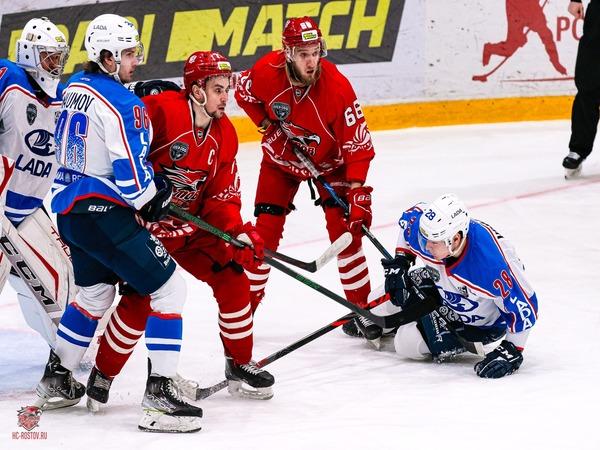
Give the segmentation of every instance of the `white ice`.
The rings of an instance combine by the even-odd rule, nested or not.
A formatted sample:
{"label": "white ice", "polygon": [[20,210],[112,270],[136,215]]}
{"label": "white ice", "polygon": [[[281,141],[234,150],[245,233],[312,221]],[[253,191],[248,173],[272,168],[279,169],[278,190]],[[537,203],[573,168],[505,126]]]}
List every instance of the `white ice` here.
{"label": "white ice", "polygon": [[[48,350],[42,340],[25,325],[13,291],[8,286],[0,297],[0,448],[5,449],[43,448],[80,449],[362,449],[598,449],[599,368],[600,298],[596,285],[600,264],[600,157],[598,149],[585,163],[582,179],[565,182],[561,162],[567,150],[569,125],[568,121],[448,127],[372,133],[377,152],[367,181],[374,186],[374,221],[372,232],[392,251],[397,236],[397,219],[402,210],[421,200],[430,200],[445,192],[455,192],[465,200],[473,215],[491,224],[512,240],[527,268],[527,274],[537,293],[540,307],[539,322],[531,332],[521,369],[514,375],[501,380],[481,380],[472,372],[476,357],[464,357],[447,364],[398,360],[389,342],[380,353],[372,350],[362,341],[345,336],[338,329],[267,367],[276,377],[275,398],[264,402],[233,399],[225,390],[202,402],[205,417],[202,431],[188,436],[146,434],[136,430],[146,375],[146,347],[140,344],[119,378],[114,382],[108,407],[94,416],[87,412],[84,401],[72,408],[44,413],[36,430],[48,432],[45,441],[21,442],[12,439],[12,433],[24,430],[17,427],[17,409],[32,402],[33,390],[42,373]],[[266,298],[255,318],[255,359],[260,359],[345,314],[348,310],[292,279],[273,270]],[[185,310],[184,342],[179,372],[208,386],[223,379],[223,353],[218,335],[216,304],[207,288],[188,276],[189,294]],[[312,259],[328,246],[321,210],[311,204],[307,187],[301,188],[295,202],[299,210],[289,216],[281,251],[300,258]],[[258,144],[243,144],[238,157],[244,192],[244,216],[250,220],[259,158]],[[364,238],[373,287],[382,282],[378,251]],[[312,278],[342,294],[334,262]],[[75,376],[85,383],[88,374],[81,372]]]}

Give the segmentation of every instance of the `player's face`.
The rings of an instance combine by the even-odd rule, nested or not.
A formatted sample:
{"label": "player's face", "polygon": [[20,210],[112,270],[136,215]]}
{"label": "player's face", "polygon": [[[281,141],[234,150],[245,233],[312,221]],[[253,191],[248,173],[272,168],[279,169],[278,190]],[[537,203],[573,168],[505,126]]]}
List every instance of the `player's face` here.
{"label": "player's face", "polygon": [[296,47],[294,50],[294,58],[293,62],[296,73],[307,84],[311,84],[313,83],[318,72],[318,67],[320,58],[321,48],[320,43],[308,46]]}
{"label": "player's face", "polygon": [[68,51],[62,51],[42,51],[39,53],[40,57],[40,64],[43,69],[49,73],[59,77],[62,74],[65,62],[68,55]]}
{"label": "player's face", "polygon": [[440,261],[447,258],[451,256],[458,256],[454,253],[461,247],[463,237],[460,233],[456,233],[452,240],[451,249],[449,249],[445,241],[435,241],[427,240],[425,248],[435,259]]}
{"label": "player's face", "polygon": [[144,54],[140,55],[140,47],[135,47],[126,49],[121,52],[121,62],[118,74],[121,82],[126,83],[133,81],[133,77],[136,69],[143,60],[143,55]]}
{"label": "player's face", "polygon": [[223,116],[228,99],[228,95],[230,87],[230,82],[229,77],[225,76],[211,77],[207,81],[205,90],[207,97],[205,108],[208,114],[217,119]]}
{"label": "player's face", "polygon": [[428,240],[426,245],[426,249],[435,259],[440,261],[448,257],[450,253],[446,244],[444,241],[432,241]]}

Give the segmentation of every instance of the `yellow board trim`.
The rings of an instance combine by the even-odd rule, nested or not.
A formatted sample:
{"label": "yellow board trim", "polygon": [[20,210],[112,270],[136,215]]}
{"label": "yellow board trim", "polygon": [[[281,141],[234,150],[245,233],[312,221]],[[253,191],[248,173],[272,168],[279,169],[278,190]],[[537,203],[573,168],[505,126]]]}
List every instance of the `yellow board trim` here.
{"label": "yellow board trim", "polygon": [[[547,96],[541,97],[504,98],[444,101],[436,102],[406,103],[363,107],[370,131],[418,127],[482,123],[566,119],[570,117],[573,96]],[[256,130],[256,126],[246,117],[231,117],[232,121],[237,131],[240,142],[259,141],[261,136]]]}

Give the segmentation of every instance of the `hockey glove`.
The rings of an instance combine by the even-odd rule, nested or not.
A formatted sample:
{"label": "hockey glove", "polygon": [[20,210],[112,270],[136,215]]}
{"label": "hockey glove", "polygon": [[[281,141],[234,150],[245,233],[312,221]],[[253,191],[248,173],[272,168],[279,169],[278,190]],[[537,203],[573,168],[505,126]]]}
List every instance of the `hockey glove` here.
{"label": "hockey glove", "polygon": [[412,263],[406,255],[396,255],[393,260],[385,259],[380,260],[384,270],[385,282],[385,292],[389,294],[393,304],[397,306],[404,307],[406,298],[408,297],[408,293],[407,289],[411,286],[411,281],[408,275],[408,270]]}
{"label": "hockey glove", "polygon": [[523,357],[521,352],[511,341],[503,340],[497,348],[491,352],[487,354],[483,360],[474,365],[474,369],[479,377],[486,378],[500,378],[511,374],[519,368],[523,361]]}
{"label": "hockey glove", "polygon": [[241,241],[249,245],[242,247],[233,247],[233,261],[248,270],[256,270],[260,264],[261,265],[264,258],[264,241],[258,233],[254,225],[247,221],[246,223],[237,227],[230,231],[231,234]]}
{"label": "hockey glove", "polygon": [[363,224],[367,229],[370,227],[372,219],[371,204],[371,196],[372,188],[367,186],[361,186],[349,190],[347,194],[347,198],[349,209],[349,214],[347,220],[347,226],[349,231],[354,235],[361,235]]}
{"label": "hockey glove", "polygon": [[132,90],[136,96],[141,97],[139,98],[149,95],[156,95],[166,91],[174,91],[178,92],[181,90],[180,86],[175,83],[170,81],[156,80],[150,80],[152,81],[141,82],[137,82],[130,86],[130,90]]}
{"label": "hockey glove", "polygon": [[139,214],[142,219],[148,222],[157,222],[164,218],[168,214],[169,206],[172,196],[172,185],[169,179],[164,175],[158,172],[154,177],[154,181],[157,191],[153,198],[148,202],[139,210]]}

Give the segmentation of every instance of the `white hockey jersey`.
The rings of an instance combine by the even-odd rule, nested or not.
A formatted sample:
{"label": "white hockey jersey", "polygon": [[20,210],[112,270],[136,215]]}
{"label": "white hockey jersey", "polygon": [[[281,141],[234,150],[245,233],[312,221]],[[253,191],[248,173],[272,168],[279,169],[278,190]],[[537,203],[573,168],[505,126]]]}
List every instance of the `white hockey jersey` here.
{"label": "white hockey jersey", "polygon": [[9,220],[16,226],[22,222],[24,218],[33,213],[41,205],[51,186],[59,167],[56,161],[53,135],[60,108],[63,84],[58,87],[57,98],[44,101],[37,98],[25,70],[8,60],[0,59],[0,152],[14,161],[14,171],[9,181],[5,205],[5,213]]}
{"label": "white hockey jersey", "polygon": [[57,158],[61,166],[53,188],[52,211],[61,214],[68,213],[77,201],[92,197],[139,209],[153,197],[156,191],[153,181],[154,173],[151,165],[147,160],[152,133],[150,121],[143,102],[111,77],[102,73],[79,72],[71,77],[63,93],[63,104],[56,128]]}
{"label": "white hockey jersey", "polygon": [[481,328],[506,327],[507,339],[518,347],[524,347],[529,331],[536,323],[538,312],[537,296],[525,277],[524,267],[510,242],[488,225],[480,221],[471,219],[465,249],[457,259],[437,261],[421,245],[418,238],[419,230],[419,222],[424,204],[419,204],[404,212],[399,221],[401,230],[395,251],[419,257],[431,273],[444,304],[453,310],[463,323]]}

